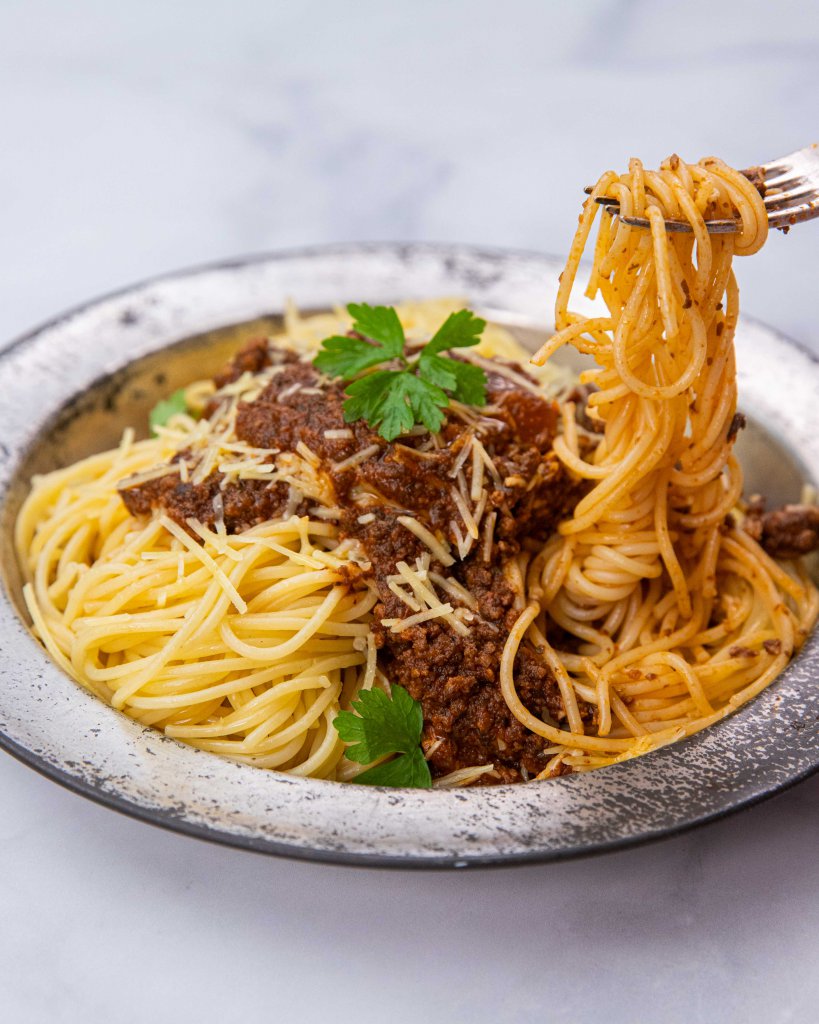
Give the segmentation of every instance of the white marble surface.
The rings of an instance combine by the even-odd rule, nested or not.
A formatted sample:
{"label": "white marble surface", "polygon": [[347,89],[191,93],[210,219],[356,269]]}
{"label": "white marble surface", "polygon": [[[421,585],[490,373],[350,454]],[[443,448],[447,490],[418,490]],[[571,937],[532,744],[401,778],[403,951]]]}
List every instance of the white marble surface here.
{"label": "white marble surface", "polygon": [[[0,202],[4,239],[0,339],[5,340],[66,306],[158,271],[255,250],[350,239],[439,239],[565,251],[577,213],[579,185],[635,152],[654,162],[675,148],[693,158],[713,151],[742,166],[814,140],[819,23],[816,6],[805,3],[581,1],[337,2],[0,0]],[[802,1024],[819,1018],[818,780],[737,817],[659,845],[589,861],[466,875],[387,873],[281,862],[201,844],[124,819],[61,790],[5,756],[0,761],[0,989],[3,1019],[38,1022],[255,1020],[437,1022],[646,1022]],[[815,285],[819,225],[774,237],[760,257],[739,268],[746,308],[819,351]]]}

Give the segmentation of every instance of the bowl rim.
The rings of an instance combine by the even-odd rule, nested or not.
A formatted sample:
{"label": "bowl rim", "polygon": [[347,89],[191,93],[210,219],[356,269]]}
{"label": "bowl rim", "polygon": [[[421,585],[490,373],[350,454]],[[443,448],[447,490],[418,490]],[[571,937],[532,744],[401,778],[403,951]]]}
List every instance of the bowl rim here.
{"label": "bowl rim", "polygon": [[[396,849],[394,844],[378,850],[378,837],[368,846],[352,849],[337,841],[326,846],[282,840],[217,823],[209,824],[191,817],[182,800],[159,806],[124,795],[109,779],[70,768],[71,761],[59,762],[8,732],[0,706],[0,748],[62,786],[117,811],[169,830],[228,845],[292,858],[367,866],[429,868],[508,865],[589,855],[611,851],[678,834],[769,798],[819,770],[819,751],[800,750],[796,763],[779,766],[775,776],[761,786],[747,786],[738,794],[721,791],[715,801],[667,821],[655,818],[639,831],[599,836],[595,842],[549,848],[536,838],[494,850],[480,842],[472,849],[464,836],[462,849]],[[151,294],[155,289],[195,282],[216,274],[240,277],[254,268],[286,267],[297,262],[338,268],[338,263],[392,261],[394,271],[409,272],[418,260],[425,264],[424,274],[440,272],[468,284],[475,268],[500,267],[500,292],[509,285],[502,275],[524,268],[547,275],[562,267],[562,260],[536,252],[464,245],[368,242],[308,246],[268,253],[257,253],[159,274],[78,305],[40,324],[0,349],[0,377],[11,359],[25,358],[39,346],[45,347],[68,326],[106,307]],[[815,633],[799,656],[766,692],[723,722],[687,740],[601,772],[550,781],[548,785],[569,794],[567,812],[571,812],[573,790],[583,789],[576,780],[623,778],[647,773],[656,764],[660,791],[669,789],[659,779],[663,762],[678,760],[681,750],[715,745],[713,738],[728,734],[749,708],[768,708],[784,680],[797,688],[811,682],[801,720],[808,723],[811,714],[819,713],[819,691],[816,687],[819,646]],[[809,350],[753,319],[742,317],[741,333],[773,345],[778,356],[776,379],[796,370],[803,373],[808,391],[819,391],[819,359]],[[337,784],[277,775],[277,781],[308,792],[316,786],[365,796],[367,809],[372,811],[374,795],[382,810],[386,802],[392,813],[413,813],[412,800],[423,799],[418,791],[381,790],[369,787],[341,787]],[[497,822],[504,818],[497,802],[512,798],[518,805],[528,787],[502,786],[482,790],[434,791],[425,798],[440,803],[443,798],[453,809],[463,803],[479,805],[471,820],[487,806]],[[13,477],[30,444],[15,446],[13,436],[8,457],[0,460],[0,501]],[[815,479],[819,476],[819,444],[797,444],[798,453]],[[786,432],[805,404],[798,401],[785,407],[779,433]],[[45,672],[65,678],[31,637]],[[164,744],[183,746],[150,730],[143,738],[148,747]],[[119,715],[72,683],[77,695],[87,698],[109,715]],[[0,607],[0,625],[10,621]],[[2,592],[3,605],[11,607],[6,591]],[[710,764],[718,752],[705,751]],[[622,796],[629,796],[628,785],[619,787]],[[230,763],[233,769],[259,771]],[[611,785],[600,788],[611,798]],[[642,796],[646,796],[644,778],[640,783]],[[600,799],[590,807],[601,811]],[[148,352],[160,349],[162,345],[149,346]],[[195,752],[204,759],[216,756]],[[396,811],[395,797],[399,796],[400,809]],[[447,259],[458,265],[447,269]],[[43,429],[42,418],[34,434]],[[49,407],[46,418],[57,410]],[[425,819],[415,813],[419,825]]]}

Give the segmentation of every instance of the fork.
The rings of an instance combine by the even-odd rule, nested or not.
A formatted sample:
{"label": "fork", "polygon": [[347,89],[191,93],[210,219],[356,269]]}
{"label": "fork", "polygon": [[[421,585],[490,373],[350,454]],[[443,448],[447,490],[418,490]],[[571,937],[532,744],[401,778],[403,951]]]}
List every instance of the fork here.
{"label": "fork", "polygon": [[[759,189],[764,198],[769,225],[786,233],[792,225],[819,216],[819,144],[815,143],[791,154],[741,172]],[[705,221],[709,233],[733,233],[739,230],[739,222],[733,219]],[[688,222],[668,219],[664,223],[668,231],[689,232],[693,229]],[[600,195],[596,200],[615,216],[619,213],[619,201]],[[635,227],[650,228],[650,223],[645,217],[621,216],[623,222]],[[592,185],[583,189],[587,194],[592,192]]]}

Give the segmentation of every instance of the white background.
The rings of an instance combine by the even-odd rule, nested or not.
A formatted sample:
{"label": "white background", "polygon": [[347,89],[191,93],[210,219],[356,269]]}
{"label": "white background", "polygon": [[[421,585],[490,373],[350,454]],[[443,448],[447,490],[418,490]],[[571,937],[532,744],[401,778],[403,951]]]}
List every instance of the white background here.
{"label": "white background", "polygon": [[[369,2],[0,0],[0,221],[3,231],[0,343],[74,302],[164,270],[252,251],[336,240],[415,239],[485,243],[565,253],[579,208],[581,186],[634,153],[653,164],[675,149],[690,159],[714,153],[741,167],[819,140],[816,118],[819,19],[812,3],[503,0]],[[582,862],[469,874],[386,873],[275,861],[166,834],[86,803],[3,756],[0,767],[0,1009],[4,1020],[64,1022],[200,1021],[513,1022],[786,1023],[819,1019],[819,780],[739,816],[660,845]],[[819,351],[816,274],[819,226],[808,225],[772,239],[761,255],[739,267],[745,309]]]}

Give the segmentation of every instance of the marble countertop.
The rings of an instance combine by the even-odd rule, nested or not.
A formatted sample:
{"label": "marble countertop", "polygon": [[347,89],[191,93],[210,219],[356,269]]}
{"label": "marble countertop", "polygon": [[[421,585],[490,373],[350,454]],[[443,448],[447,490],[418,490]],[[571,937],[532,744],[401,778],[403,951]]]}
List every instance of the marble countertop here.
{"label": "marble countertop", "polygon": [[[814,141],[819,24],[817,8],[794,2],[695,2],[511,0],[417,0],[413,3],[241,0],[221,2],[5,0],[0,5],[0,203],[5,239],[0,343],[72,304],[157,272],[246,252],[341,240],[390,239],[460,241],[565,253],[576,220],[581,184],[636,152],[654,163],[676,148],[691,159],[714,152],[742,167]],[[184,839],[113,814],[56,787],[5,756],[0,758],[0,989],[6,1019],[39,1022],[248,1019],[466,1022],[798,1024],[817,1020],[819,944],[819,779],[738,816],[658,845],[580,862],[455,875],[357,870],[277,861]],[[819,352],[815,275],[819,225],[775,236],[759,257],[738,266],[745,309]]]}

